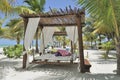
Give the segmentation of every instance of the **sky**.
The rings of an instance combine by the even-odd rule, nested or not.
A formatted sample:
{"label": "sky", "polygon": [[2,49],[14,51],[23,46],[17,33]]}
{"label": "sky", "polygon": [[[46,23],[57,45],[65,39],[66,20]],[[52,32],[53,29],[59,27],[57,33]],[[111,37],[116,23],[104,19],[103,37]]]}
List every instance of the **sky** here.
{"label": "sky", "polygon": [[[48,12],[50,10],[50,7],[52,9],[55,8],[59,10],[61,8],[64,10],[67,7],[71,6],[73,9],[74,7],[80,8],[80,6],[77,5],[77,3],[75,1],[77,1],[77,0],[46,0],[45,8],[44,9],[45,9],[45,12]],[[24,1],[24,0],[16,0],[16,5],[20,6],[27,5]],[[2,26],[5,27],[6,23],[8,23],[10,21],[11,18],[15,18],[19,16],[12,16],[6,20],[5,23]],[[4,16],[4,15],[3,16]],[[4,18],[4,17],[3,18]]]}
{"label": "sky", "polygon": [[[54,8],[59,9],[60,8],[64,9],[69,6],[73,7],[71,8],[76,7],[80,7],[76,5],[78,4],[75,3],[75,0],[46,0],[45,8],[45,12],[49,11],[49,7],[51,7],[51,9]],[[4,39],[0,39],[0,46],[9,44],[10,45],[16,44],[16,41]],[[16,0],[18,6],[19,5],[26,5],[26,4],[22,2],[25,0]],[[7,22],[7,21],[6,20],[6,22]]]}
{"label": "sky", "polygon": [[75,0],[46,0],[45,10],[48,11],[50,6],[52,8],[57,8],[57,9],[61,8],[64,9],[70,5],[72,7],[79,7],[77,6],[76,5]]}
{"label": "sky", "polygon": [[[57,9],[61,8],[64,9],[68,6],[70,5],[72,7],[78,7],[75,1],[77,0],[46,0],[45,9],[45,11],[49,11],[49,7],[53,8],[57,8]],[[17,0],[18,5],[24,5],[22,4],[26,5],[23,3],[23,0]]]}

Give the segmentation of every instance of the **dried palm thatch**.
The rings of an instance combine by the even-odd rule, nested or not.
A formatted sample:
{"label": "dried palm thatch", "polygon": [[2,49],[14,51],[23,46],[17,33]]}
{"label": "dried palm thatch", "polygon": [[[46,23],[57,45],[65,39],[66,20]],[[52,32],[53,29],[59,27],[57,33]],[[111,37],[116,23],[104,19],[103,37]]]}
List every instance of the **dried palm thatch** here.
{"label": "dried palm thatch", "polygon": [[39,23],[40,26],[71,26],[75,25],[73,26],[77,25],[76,18],[77,17],[81,18],[81,23],[84,24],[84,16],[85,12],[84,9],[80,9],[75,7],[73,10],[70,6],[69,8],[65,7],[67,8],[63,10],[61,8],[59,11],[55,11],[51,9],[50,10],[49,12],[36,14],[31,14],[25,13],[20,15],[21,17],[26,18],[33,18],[40,17],[41,19]]}

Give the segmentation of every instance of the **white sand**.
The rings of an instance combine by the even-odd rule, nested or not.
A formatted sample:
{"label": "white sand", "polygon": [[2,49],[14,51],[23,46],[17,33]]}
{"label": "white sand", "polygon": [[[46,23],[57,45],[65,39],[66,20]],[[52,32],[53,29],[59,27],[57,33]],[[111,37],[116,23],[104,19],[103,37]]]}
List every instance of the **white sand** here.
{"label": "white sand", "polygon": [[[116,60],[108,60],[100,59],[100,54],[104,52],[103,51],[87,50],[85,50],[85,54],[86,53],[88,52],[89,58],[88,58],[90,61],[92,65],[91,69],[91,73],[87,73],[83,74],[78,72],[77,70],[77,66],[79,65],[35,65],[37,64],[32,65],[27,69],[23,69],[21,68],[22,64],[22,59],[9,59],[4,56],[3,57],[0,53],[0,80],[120,80],[120,77],[116,75],[114,75],[116,74],[112,71],[116,69]],[[85,55],[86,57],[86,54]]]}
{"label": "white sand", "polygon": [[0,48],[0,54],[4,53],[3,52],[3,48]]}

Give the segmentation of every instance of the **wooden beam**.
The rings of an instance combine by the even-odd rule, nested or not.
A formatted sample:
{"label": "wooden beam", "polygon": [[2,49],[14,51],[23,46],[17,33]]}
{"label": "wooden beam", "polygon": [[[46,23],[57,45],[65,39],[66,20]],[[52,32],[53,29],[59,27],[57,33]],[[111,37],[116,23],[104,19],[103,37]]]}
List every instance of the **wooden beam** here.
{"label": "wooden beam", "polygon": [[80,66],[80,71],[81,73],[85,73],[84,66],[84,58],[83,45],[82,32],[81,20],[81,16],[77,15],[76,14],[76,19],[78,31],[78,38],[79,50],[79,54],[80,64],[79,62]]}
{"label": "wooden beam", "polygon": [[[26,68],[27,60],[27,54],[26,52],[23,56],[23,68]],[[26,27],[27,29],[28,18],[23,18],[24,22],[24,27],[25,25],[24,30],[24,35],[25,37]],[[23,44],[23,51],[25,51],[25,48]],[[24,40],[23,39],[23,41],[24,41]],[[24,45],[24,42],[23,43]]]}
{"label": "wooden beam", "polygon": [[73,48],[74,50],[73,43],[71,40],[71,53],[72,57],[70,61],[72,64],[73,62],[73,52],[74,54],[73,50],[74,52]]}
{"label": "wooden beam", "polygon": [[54,32],[53,36],[67,36],[67,33],[65,32]]}
{"label": "wooden beam", "polygon": [[55,26],[59,27],[64,26],[64,27],[69,26],[73,26],[71,27],[78,25],[75,23],[71,23],[67,24],[39,24],[45,27],[57,27]]}

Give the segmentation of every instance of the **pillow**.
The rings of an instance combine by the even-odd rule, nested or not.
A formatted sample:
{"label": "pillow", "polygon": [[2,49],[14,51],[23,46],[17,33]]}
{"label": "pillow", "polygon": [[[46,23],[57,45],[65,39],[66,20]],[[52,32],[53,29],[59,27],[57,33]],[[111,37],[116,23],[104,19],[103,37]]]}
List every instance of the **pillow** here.
{"label": "pillow", "polygon": [[51,53],[56,53],[57,51],[57,49],[53,49],[52,48]]}
{"label": "pillow", "polygon": [[59,53],[63,56],[69,56],[70,54],[68,51],[64,50],[58,50]]}

